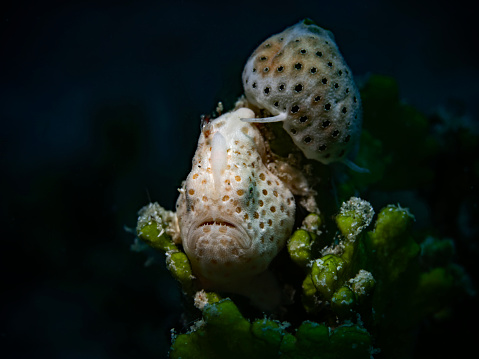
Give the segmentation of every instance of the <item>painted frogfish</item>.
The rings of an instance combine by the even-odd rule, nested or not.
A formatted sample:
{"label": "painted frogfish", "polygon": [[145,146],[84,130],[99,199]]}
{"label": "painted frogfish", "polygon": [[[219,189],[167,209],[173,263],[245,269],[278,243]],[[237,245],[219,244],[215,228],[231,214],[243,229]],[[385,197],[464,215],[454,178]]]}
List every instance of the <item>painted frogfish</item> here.
{"label": "painted frogfish", "polygon": [[283,127],[307,158],[317,160],[324,164],[340,161],[359,171],[359,169],[345,157],[359,138],[362,120],[362,112],[359,92],[354,82],[351,71],[341,55],[331,32],[321,28],[308,20],[304,20],[265,40],[253,53],[246,64],[243,73],[243,85],[247,100],[259,109],[266,109],[272,116],[248,120],[256,122],[283,122]]}
{"label": "painted frogfish", "polygon": [[258,306],[280,299],[270,275],[265,271],[272,260],[283,247],[292,230],[295,216],[295,201],[292,193],[280,179],[268,169],[266,147],[260,131],[252,124],[241,121],[242,118],[254,118],[254,112],[246,108],[241,108],[217,118],[203,126],[196,151],[192,163],[192,169],[182,187],[177,202],[177,214],[181,243],[192,265],[193,271],[204,288],[240,293],[250,297]]}

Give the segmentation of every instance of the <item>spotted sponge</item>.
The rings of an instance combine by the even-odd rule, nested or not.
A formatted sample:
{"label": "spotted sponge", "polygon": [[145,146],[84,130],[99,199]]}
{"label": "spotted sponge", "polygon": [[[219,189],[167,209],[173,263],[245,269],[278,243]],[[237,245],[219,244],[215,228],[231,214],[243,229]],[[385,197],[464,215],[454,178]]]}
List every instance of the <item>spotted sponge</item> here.
{"label": "spotted sponge", "polygon": [[340,54],[332,33],[317,26],[309,20],[304,20],[280,33],[269,38],[256,49],[247,62],[243,72],[243,84],[247,100],[253,105],[261,109],[267,109],[273,117],[249,119],[250,122],[267,122],[284,121],[283,126],[307,158],[314,159],[326,164],[337,161],[349,162],[344,158],[359,136],[362,121],[361,104],[359,92],[353,80],[351,71]]}

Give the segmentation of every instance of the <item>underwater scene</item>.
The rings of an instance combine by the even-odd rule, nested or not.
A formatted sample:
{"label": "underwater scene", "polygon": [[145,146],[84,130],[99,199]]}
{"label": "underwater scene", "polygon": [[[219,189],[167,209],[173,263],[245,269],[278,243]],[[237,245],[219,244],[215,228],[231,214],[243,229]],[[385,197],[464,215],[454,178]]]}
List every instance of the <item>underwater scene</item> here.
{"label": "underwater scene", "polygon": [[318,358],[447,358],[471,355],[479,338],[478,280],[479,232],[479,107],[477,102],[479,74],[472,14],[463,3],[398,1],[330,2],[247,2],[232,4],[202,1],[99,1],[94,2],[42,3],[27,1],[2,5],[1,153],[3,165],[1,215],[4,231],[0,261],[3,273],[0,337],[3,358],[206,358]]}

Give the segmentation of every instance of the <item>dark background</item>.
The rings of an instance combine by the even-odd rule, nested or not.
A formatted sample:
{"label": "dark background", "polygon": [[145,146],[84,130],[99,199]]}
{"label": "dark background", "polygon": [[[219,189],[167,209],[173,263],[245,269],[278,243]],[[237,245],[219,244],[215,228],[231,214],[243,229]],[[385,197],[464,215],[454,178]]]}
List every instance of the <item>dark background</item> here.
{"label": "dark background", "polygon": [[[158,358],[166,356],[170,328],[176,325],[181,313],[180,292],[162,264],[144,267],[146,255],[129,250],[135,236],[125,229],[136,227],[136,211],[151,200],[172,210],[181,181],[186,178],[199,133],[199,115],[213,111],[219,99],[230,105],[241,92],[241,69],[254,48],[267,37],[308,16],[333,32],[347,63],[359,77],[371,72],[395,76],[399,83],[402,97],[428,114],[452,103],[473,120],[479,115],[477,84],[479,80],[476,17],[468,2],[367,1],[232,2],[230,6],[223,3],[194,1],[109,1],[99,0],[58,3],[17,1],[1,5],[0,95],[1,207],[2,229],[0,253],[1,265],[0,356],[7,358]],[[431,338],[419,346],[423,353],[436,342]],[[466,354],[468,348],[453,349]],[[455,347],[453,338],[447,347]]]}

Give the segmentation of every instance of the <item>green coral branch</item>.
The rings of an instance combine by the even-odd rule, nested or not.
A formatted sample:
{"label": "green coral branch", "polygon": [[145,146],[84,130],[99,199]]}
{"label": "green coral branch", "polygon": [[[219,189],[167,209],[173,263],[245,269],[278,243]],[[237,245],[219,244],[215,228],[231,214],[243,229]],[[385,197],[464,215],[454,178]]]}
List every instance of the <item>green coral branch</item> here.
{"label": "green coral branch", "polygon": [[415,219],[408,209],[397,205],[388,205],[379,212],[371,230],[366,230],[372,222],[374,211],[368,202],[356,198],[352,198],[343,204],[339,212],[334,219],[338,231],[334,237],[323,241],[331,243],[318,253],[313,248],[323,234],[318,235],[305,229],[299,229],[291,237],[287,246],[292,261],[304,269],[305,275],[302,286],[303,292],[303,308],[310,314],[326,320],[332,315],[340,320],[353,319],[360,315],[365,326],[374,334],[375,342],[388,355],[399,357],[409,351],[412,341],[403,344],[400,351],[398,347],[397,336],[409,337],[411,330],[424,318],[431,315],[443,315],[455,296],[460,297],[466,293],[472,291],[462,267],[456,265],[451,262],[454,251],[453,241],[428,237],[419,244],[411,229]]}
{"label": "green coral branch", "polygon": [[366,250],[363,256],[363,260],[368,261],[368,265],[376,275],[388,281],[394,281],[402,273],[406,270],[411,260],[418,256],[420,249],[419,245],[414,241],[410,231],[414,217],[407,208],[402,208],[399,206],[389,205],[380,211],[373,231],[368,232],[364,240],[364,245]]}
{"label": "green coral branch", "polygon": [[311,261],[312,255],[312,250],[311,248],[314,234],[311,233],[303,229],[300,229],[295,231],[288,241],[287,246],[288,251],[293,262],[304,269],[306,269],[308,265]]}
{"label": "green coral branch", "polygon": [[341,325],[333,329],[324,325],[308,321],[303,322],[294,334],[287,331],[289,324],[265,318],[251,322],[243,317],[234,303],[229,298],[204,306],[203,313],[203,318],[195,323],[190,332],[176,336],[173,341],[169,355],[172,359],[205,358],[211,359],[222,358],[249,358],[253,359],[276,358],[298,359],[303,358],[331,359],[342,358],[369,358],[373,350],[371,338],[367,330],[360,325],[348,324]]}
{"label": "green coral branch", "polygon": [[360,244],[360,235],[370,224],[374,215],[374,211],[368,202],[354,197],[343,204],[335,220],[341,236],[339,243],[323,248],[319,257],[314,259],[313,243],[317,239],[317,235],[302,229],[296,231],[288,242],[287,248],[292,260],[306,270],[306,276],[303,282],[303,304],[306,310],[311,313],[320,311],[324,304],[330,303],[333,311],[342,318],[346,318],[352,315],[359,298],[364,296],[371,291],[374,286],[375,281],[371,274],[358,266],[359,261],[354,259],[359,255],[358,248]]}
{"label": "green coral branch", "polygon": [[153,248],[163,252],[174,251],[178,250],[172,240],[169,229],[174,217],[173,213],[162,208],[159,204],[155,202],[143,207],[138,213],[137,229],[137,234],[140,239]]}
{"label": "green coral branch", "polygon": [[172,230],[171,228],[175,220],[173,212],[167,211],[156,203],[151,203],[139,210],[139,216],[137,224],[137,235],[141,240],[153,248],[166,254],[166,264],[168,269],[174,278],[179,282],[186,293],[194,294],[195,290],[194,285],[194,278],[189,260],[184,252],[180,251],[174,243],[170,234]]}

